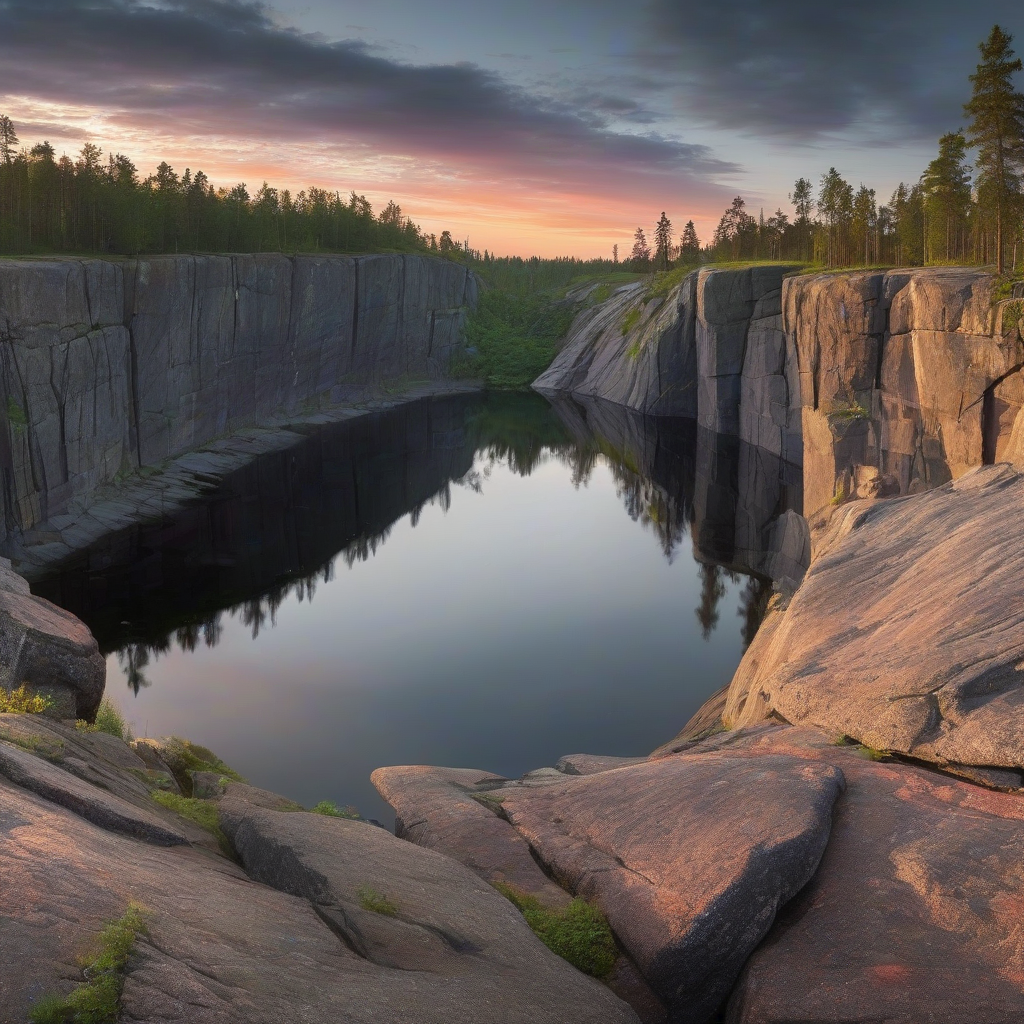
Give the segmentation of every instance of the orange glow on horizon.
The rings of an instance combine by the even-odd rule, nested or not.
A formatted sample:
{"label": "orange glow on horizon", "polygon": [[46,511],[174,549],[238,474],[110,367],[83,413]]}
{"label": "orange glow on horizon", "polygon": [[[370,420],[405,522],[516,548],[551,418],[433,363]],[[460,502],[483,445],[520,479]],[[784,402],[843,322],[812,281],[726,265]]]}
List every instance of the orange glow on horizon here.
{"label": "orange glow on horizon", "polygon": [[24,147],[48,138],[60,155],[74,156],[86,141],[131,158],[145,179],[164,159],[179,173],[202,169],[217,188],[245,181],[252,195],[263,182],[295,193],[312,186],[340,192],[365,194],[378,212],[392,199],[428,234],[449,230],[455,239],[499,255],[554,257],[611,258],[613,245],[618,245],[620,261],[628,255],[636,226],[642,225],[650,238],[661,209],[666,209],[678,236],[687,219],[693,219],[702,242],[710,236],[726,203],[713,209],[689,206],[679,195],[654,203],[598,182],[579,181],[570,189],[555,176],[528,181],[510,176],[497,166],[469,173],[454,165],[407,155],[380,154],[364,144],[266,142],[213,134],[206,125],[196,124],[194,133],[175,133],[138,125],[129,115],[107,113],[94,108],[52,104],[25,97],[4,97],[4,108],[16,123]]}

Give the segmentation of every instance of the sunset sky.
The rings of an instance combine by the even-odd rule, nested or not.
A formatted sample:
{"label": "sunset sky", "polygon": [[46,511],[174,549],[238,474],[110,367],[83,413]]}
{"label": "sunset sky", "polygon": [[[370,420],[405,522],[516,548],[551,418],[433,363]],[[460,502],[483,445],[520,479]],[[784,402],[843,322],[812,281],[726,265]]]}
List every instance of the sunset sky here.
{"label": "sunset sky", "polygon": [[164,158],[178,170],[202,168],[217,185],[245,181],[253,192],[263,180],[295,191],[307,185],[365,193],[377,208],[392,197],[428,232],[450,228],[455,237],[502,254],[609,256],[614,242],[627,251],[637,223],[650,230],[664,208],[678,230],[691,217],[705,240],[733,195],[743,194],[754,214],[784,206],[796,176],[817,179],[831,165],[887,198],[899,179],[917,180],[941,133],[959,127],[979,42],[996,21],[1018,36],[1018,52],[1024,51],[1024,5],[1018,0],[868,0],[842,5],[812,0],[304,0],[0,0],[0,110],[13,118],[24,145],[47,139],[72,156],[86,139],[131,157],[146,175]]}

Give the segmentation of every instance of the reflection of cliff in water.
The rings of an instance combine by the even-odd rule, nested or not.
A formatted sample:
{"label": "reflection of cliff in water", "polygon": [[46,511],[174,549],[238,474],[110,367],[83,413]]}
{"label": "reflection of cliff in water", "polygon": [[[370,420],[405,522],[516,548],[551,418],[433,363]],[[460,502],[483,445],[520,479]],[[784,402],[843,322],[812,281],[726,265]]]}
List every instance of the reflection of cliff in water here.
{"label": "reflection of cliff in water", "polygon": [[[163,520],[116,532],[33,583],[33,590],[85,619],[105,652],[117,651],[133,686],[145,685],[145,664],[176,643],[184,650],[218,643],[223,613],[237,615],[257,636],[289,596],[311,601],[319,583],[332,579],[339,557],[348,567],[373,555],[399,519],[408,514],[414,526],[426,504],[449,505],[453,486],[484,488],[487,464],[500,460],[520,475],[529,475],[541,461],[554,457],[569,467],[575,484],[585,483],[602,455],[611,466],[629,515],[653,531],[670,560],[690,529],[704,578],[704,597],[698,613],[707,636],[716,625],[720,572],[753,574],[744,601],[745,637],[760,619],[749,611],[763,602],[767,580],[754,536],[771,534],[765,525],[794,495],[758,491],[763,506],[755,506],[739,480],[750,467],[726,441],[700,435],[692,421],[645,417],[616,406],[560,402],[554,409],[538,395],[488,394],[426,400],[317,429],[300,445],[264,455],[223,479],[203,500]],[[758,487],[771,475],[760,471]]]}

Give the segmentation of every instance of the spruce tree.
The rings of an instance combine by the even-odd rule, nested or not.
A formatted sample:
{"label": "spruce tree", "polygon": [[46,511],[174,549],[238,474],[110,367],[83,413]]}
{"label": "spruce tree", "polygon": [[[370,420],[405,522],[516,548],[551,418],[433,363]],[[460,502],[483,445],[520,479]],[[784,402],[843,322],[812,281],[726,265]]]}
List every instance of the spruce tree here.
{"label": "spruce tree", "polygon": [[6,115],[0,115],[0,159],[4,164],[11,165],[19,140],[15,128],[10,118]]}
{"label": "spruce tree", "polygon": [[655,228],[655,269],[667,270],[672,258],[671,254],[672,242],[672,225],[664,210]]}
{"label": "spruce tree", "polygon": [[930,162],[921,179],[927,221],[925,262],[935,258],[935,254],[941,251],[946,262],[954,257],[954,252],[962,252],[962,230],[967,218],[971,201],[971,175],[966,160],[967,141],[961,131],[944,134],[939,141],[939,156]]}
{"label": "spruce tree", "polygon": [[635,271],[643,271],[649,268],[651,257],[651,253],[646,238],[645,233],[642,227],[637,227],[634,237],[634,244],[630,256],[630,261]]}
{"label": "spruce tree", "polygon": [[687,261],[697,260],[700,254],[700,245],[693,221],[689,220],[684,227],[680,240],[680,256],[682,260]]}
{"label": "spruce tree", "polygon": [[1011,48],[1012,37],[996,24],[985,42],[978,45],[983,59],[972,76],[973,96],[963,109],[970,120],[966,138],[968,144],[978,148],[977,166],[979,170],[978,185],[979,201],[995,213],[997,272],[1002,275],[1004,268],[1003,238],[1005,216],[1018,204],[1021,194],[1021,175],[1024,168],[1024,97],[1013,88],[1013,76],[1024,67]]}

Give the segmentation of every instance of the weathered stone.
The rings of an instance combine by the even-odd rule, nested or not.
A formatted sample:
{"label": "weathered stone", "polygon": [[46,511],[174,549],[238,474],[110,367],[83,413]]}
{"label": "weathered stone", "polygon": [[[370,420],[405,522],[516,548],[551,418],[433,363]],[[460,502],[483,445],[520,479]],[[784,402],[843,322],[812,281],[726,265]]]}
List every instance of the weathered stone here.
{"label": "weathered stone", "polygon": [[545,865],[566,888],[596,903],[604,911],[617,938],[658,996],[668,1005],[670,1021],[709,1021],[729,992],[746,958],[766,933],[779,907],[795,895],[813,874],[828,839],[831,809],[843,785],[842,773],[826,765],[814,766],[788,756],[736,761],[723,752],[664,758],[535,789],[501,789],[502,813],[528,841]]}
{"label": "weathered stone", "polygon": [[871,746],[946,763],[1013,768],[1024,768],[1024,597],[1019,584],[1024,567],[1024,546],[1013,528],[1024,502],[1024,476],[1003,465],[979,469],[940,489],[907,498],[845,506],[835,518],[806,579],[785,612],[774,611],[745,656],[730,691],[726,720],[731,725],[750,724],[773,710],[790,722],[811,724],[839,736],[848,735]]}
{"label": "weathered stone", "polygon": [[14,783],[54,803],[69,809],[103,828],[159,845],[169,846],[188,843],[186,837],[180,832],[170,827],[156,815],[148,813],[95,786],[82,781],[63,769],[11,744],[0,742],[0,773]]}
{"label": "weathered stone", "polygon": [[864,1024],[869,1021],[912,1024],[927,1020],[942,1024],[1007,1024],[1024,1016],[1024,948],[1019,911],[1024,895],[1019,851],[1024,840],[1024,797],[985,790],[917,767],[873,761],[856,748],[835,746],[826,735],[811,730],[776,727],[736,736],[728,751],[737,759],[749,757],[753,766],[773,756],[790,756],[841,769],[848,785],[835,807],[831,836],[818,870],[805,889],[778,916],[767,937],[750,958],[731,997],[726,1018],[729,1024],[787,1024],[810,1021],[822,1024]]}
{"label": "weathered stone", "polygon": [[362,257],[254,255],[150,257],[115,264],[97,260],[6,261],[0,269],[0,412],[6,419],[5,471],[11,475],[0,530],[30,531],[91,501],[99,488],[116,483],[139,467],[152,467],[223,435],[354,399],[361,388],[389,379],[438,380],[447,377],[452,355],[460,345],[465,306],[475,300],[475,285],[468,270],[448,261],[404,255]]}
{"label": "weathered stone", "polygon": [[[354,952],[379,969],[377,975],[400,998],[403,978],[415,994],[414,1020],[474,1023],[491,1018],[498,1006],[504,1020],[555,1023],[637,1021],[632,1011],[601,984],[581,974],[546,949],[508,901],[469,870],[449,858],[405,842],[369,824],[310,814],[273,811],[243,801],[232,785],[220,805],[220,819],[250,876],[283,891],[310,900],[321,918]],[[373,910],[375,900],[391,904],[387,911]]]}
{"label": "weathered stone", "polygon": [[70,716],[90,720],[94,717],[102,697],[105,679],[105,662],[88,628],[76,617],[41,598],[8,590],[0,592],[0,686],[10,690],[25,684],[31,689],[60,700],[63,692],[70,699]]}
{"label": "weathered stone", "polygon": [[548,906],[555,907],[567,904],[570,896],[547,878],[534,861],[527,843],[486,802],[493,785],[508,781],[493,774],[472,770],[410,766],[378,768],[371,777],[373,785],[396,811],[396,836],[454,858],[487,881],[504,883],[535,896]]}
{"label": "weathered stone", "polygon": [[642,762],[646,758],[638,757],[622,757],[582,754],[563,755],[556,764],[556,769],[563,774],[577,776],[591,775]]}
{"label": "weathered stone", "polygon": [[[620,287],[608,300],[583,311],[574,321],[563,347],[547,371],[534,382],[534,387],[543,393],[569,392],[604,399],[652,415],[696,416],[697,410],[697,370],[694,334],[697,274],[690,274],[660,302],[647,302],[642,284]],[[623,330],[627,317],[640,318],[627,330]]]}

